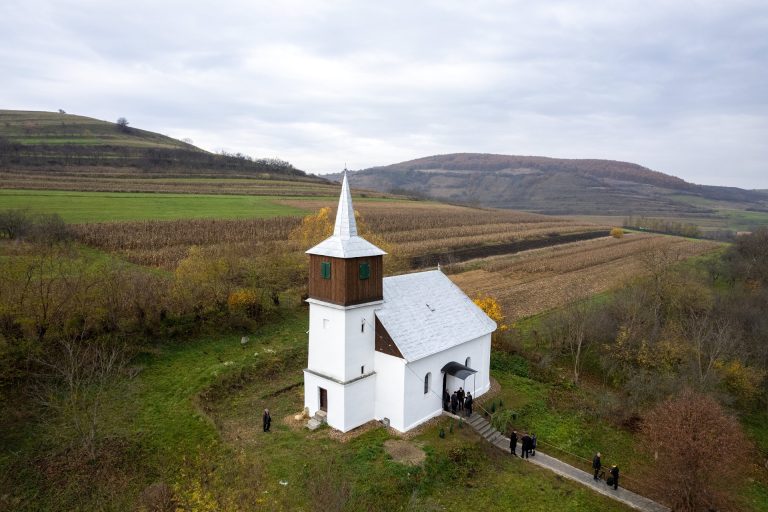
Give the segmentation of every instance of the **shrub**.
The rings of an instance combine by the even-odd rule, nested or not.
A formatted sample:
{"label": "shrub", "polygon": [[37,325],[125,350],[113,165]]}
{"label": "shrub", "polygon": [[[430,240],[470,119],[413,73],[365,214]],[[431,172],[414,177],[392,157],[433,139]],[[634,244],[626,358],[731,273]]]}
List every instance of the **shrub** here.
{"label": "shrub", "polygon": [[624,235],[624,230],[618,227],[615,227],[611,229],[610,234],[613,238],[622,238]]}
{"label": "shrub", "polygon": [[[649,468],[648,478],[667,499],[673,510],[686,511],[734,509],[732,492],[739,488],[749,456],[749,442],[743,432],[738,420],[727,414],[717,401],[706,395],[687,390],[678,396],[667,400],[657,406],[645,417],[642,428],[643,445],[652,458],[658,461]],[[674,475],[676,485],[670,485],[670,475]],[[725,438],[728,449],[719,449]]]}

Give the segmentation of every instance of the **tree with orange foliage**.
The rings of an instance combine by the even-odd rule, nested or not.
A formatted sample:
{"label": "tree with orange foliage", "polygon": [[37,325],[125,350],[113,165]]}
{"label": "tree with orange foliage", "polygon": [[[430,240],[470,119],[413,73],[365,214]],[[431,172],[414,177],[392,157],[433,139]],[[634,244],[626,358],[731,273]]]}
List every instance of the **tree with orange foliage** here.
{"label": "tree with orange foliage", "polygon": [[508,330],[508,326],[504,322],[505,318],[501,306],[497,300],[490,296],[479,296],[472,300],[476,305],[482,309],[486,314],[490,318],[497,323],[497,330],[493,333],[492,338],[493,341],[498,341],[498,338],[502,332]]}
{"label": "tree with orange foliage", "polygon": [[333,232],[333,224],[330,218],[331,209],[328,207],[323,207],[315,213],[304,217],[301,224],[292,231],[289,236],[289,240],[296,242],[303,249],[307,249],[330,237]]}
{"label": "tree with orange foliage", "polygon": [[610,235],[614,238],[621,238],[624,236],[624,232],[623,228],[615,227],[610,230]]}
{"label": "tree with orange foliage", "polygon": [[750,455],[750,445],[737,420],[726,412],[718,402],[708,395],[685,390],[679,396],[671,398],[658,405],[644,418],[641,436],[643,440],[642,444],[654,460],[646,479],[657,488],[660,496],[665,496],[672,509],[680,512],[707,510],[734,510],[733,496],[734,490],[740,488],[740,480],[744,478]]}

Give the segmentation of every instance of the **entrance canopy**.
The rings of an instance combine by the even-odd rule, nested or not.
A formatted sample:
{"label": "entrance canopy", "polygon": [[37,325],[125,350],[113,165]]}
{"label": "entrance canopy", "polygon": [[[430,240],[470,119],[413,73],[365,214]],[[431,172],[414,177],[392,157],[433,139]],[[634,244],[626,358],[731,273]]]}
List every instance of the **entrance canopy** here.
{"label": "entrance canopy", "polygon": [[450,362],[445,365],[441,370],[443,372],[463,380],[476,373],[477,371],[457,362]]}

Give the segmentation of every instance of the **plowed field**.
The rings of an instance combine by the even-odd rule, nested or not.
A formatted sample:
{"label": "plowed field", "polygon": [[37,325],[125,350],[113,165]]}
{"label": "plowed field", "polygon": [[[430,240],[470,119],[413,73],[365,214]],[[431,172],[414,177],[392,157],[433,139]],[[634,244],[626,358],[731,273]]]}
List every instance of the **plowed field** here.
{"label": "plowed field", "polygon": [[706,253],[720,247],[719,243],[658,235],[630,234],[621,239],[604,238],[573,243],[529,251],[515,255],[496,257],[457,266],[460,272],[451,276],[453,281],[471,296],[489,295],[499,299],[509,322],[564,305],[571,301],[581,299],[619,287],[630,280],[648,273],[650,255],[662,253],[671,262]]}

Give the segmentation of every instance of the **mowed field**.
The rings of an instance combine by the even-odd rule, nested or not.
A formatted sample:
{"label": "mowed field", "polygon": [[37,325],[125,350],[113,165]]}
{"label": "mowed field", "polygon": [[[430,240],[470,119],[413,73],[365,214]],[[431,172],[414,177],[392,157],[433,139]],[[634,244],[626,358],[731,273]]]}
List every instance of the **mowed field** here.
{"label": "mowed field", "polygon": [[291,215],[303,215],[307,211],[277,202],[273,196],[182,194],[120,193],[38,190],[0,190],[0,210],[13,209],[24,209],[32,213],[49,214],[58,213],[67,223],[88,223],[109,221],[190,219],[201,218],[258,218]]}
{"label": "mowed field", "polygon": [[528,251],[517,255],[489,258],[459,265],[451,279],[466,292],[472,296],[492,296],[500,301],[509,321],[515,321],[617,288],[628,281],[648,274],[661,253],[669,263],[704,254],[722,247],[720,243],[660,235],[638,234],[632,233],[620,238],[603,238]]}

